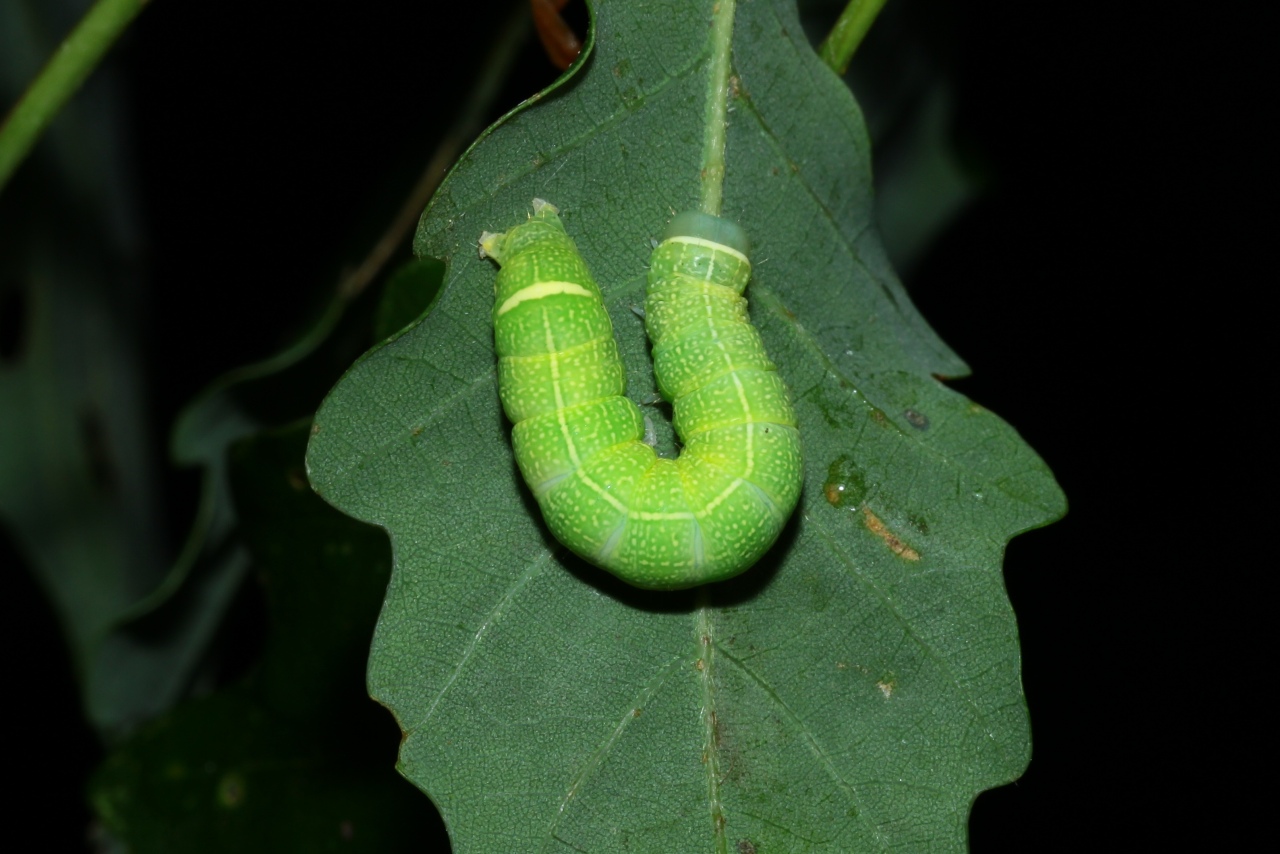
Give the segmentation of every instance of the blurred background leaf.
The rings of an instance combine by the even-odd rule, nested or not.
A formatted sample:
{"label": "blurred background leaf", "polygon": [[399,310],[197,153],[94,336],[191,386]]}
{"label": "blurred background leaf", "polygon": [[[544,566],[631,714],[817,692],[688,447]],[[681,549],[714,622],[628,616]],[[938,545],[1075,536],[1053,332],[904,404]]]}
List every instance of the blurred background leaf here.
{"label": "blurred background leaf", "polygon": [[230,482],[241,530],[266,596],[269,628],[262,659],[239,685],[185,704],[144,727],[109,756],[91,783],[91,797],[111,836],[134,852],[261,850],[419,851],[423,839],[438,833],[436,817],[394,771],[395,724],[363,694],[365,653],[389,574],[390,552],[384,534],[334,511],[311,492],[300,464],[310,425],[308,421],[274,433],[260,433],[236,443],[230,457]]}

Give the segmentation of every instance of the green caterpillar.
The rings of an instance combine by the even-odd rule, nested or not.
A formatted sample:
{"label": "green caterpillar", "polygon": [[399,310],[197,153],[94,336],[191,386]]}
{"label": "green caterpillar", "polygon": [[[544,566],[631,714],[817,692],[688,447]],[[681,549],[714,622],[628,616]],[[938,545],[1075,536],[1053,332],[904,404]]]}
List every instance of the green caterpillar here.
{"label": "green caterpillar", "polygon": [[786,388],[749,319],[742,293],[750,276],[746,236],[737,225],[708,214],[689,212],[675,217],[651,258],[645,314],[659,388],[673,406],[674,426],[684,446],[678,460],[660,458],[643,440],[646,425],[637,406],[625,396],[624,371],[602,295],[552,205],[535,198],[532,218],[502,234],[483,233],[480,251],[500,264],[493,315],[501,402],[513,426],[514,457],[554,536],[576,554],[639,588],[674,590],[729,578],[751,567],[775,540],[799,499],[802,471],[799,435]]}

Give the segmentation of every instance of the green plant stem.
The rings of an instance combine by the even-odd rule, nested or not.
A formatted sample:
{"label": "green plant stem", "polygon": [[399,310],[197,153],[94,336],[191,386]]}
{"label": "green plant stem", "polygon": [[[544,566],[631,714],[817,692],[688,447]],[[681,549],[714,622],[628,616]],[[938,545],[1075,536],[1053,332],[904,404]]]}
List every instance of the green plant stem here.
{"label": "green plant stem", "polygon": [[714,7],[711,41],[711,59],[704,119],[704,137],[702,166],[700,178],[701,191],[700,208],[702,212],[718,216],[721,212],[725,171],[726,119],[729,94],[730,61],[736,0],[720,0]]}
{"label": "green plant stem", "polygon": [[65,103],[77,90],[129,23],[150,0],[98,0],[55,52],[0,126],[0,191]]}
{"label": "green plant stem", "polygon": [[843,75],[847,69],[851,59],[874,21],[885,4],[886,0],[849,0],[848,4],[817,51],[821,59],[838,74]]}

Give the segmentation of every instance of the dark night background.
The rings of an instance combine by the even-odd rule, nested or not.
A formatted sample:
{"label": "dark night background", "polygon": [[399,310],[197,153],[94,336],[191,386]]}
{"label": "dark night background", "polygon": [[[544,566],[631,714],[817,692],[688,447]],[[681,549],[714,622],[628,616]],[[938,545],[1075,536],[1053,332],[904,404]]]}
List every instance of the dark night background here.
{"label": "dark night background", "polygon": [[[959,217],[906,282],[920,310],[974,371],[953,386],[1009,421],[1053,469],[1071,504],[1066,520],[1012,541],[1004,570],[1023,641],[1023,678],[1033,723],[1034,759],[1022,781],[979,797],[971,822],[972,852],[1121,850],[1169,839],[1226,850],[1248,823],[1248,807],[1219,825],[1213,802],[1236,780],[1207,732],[1224,730],[1219,707],[1234,678],[1210,639],[1230,622],[1231,600],[1214,594],[1209,549],[1236,517],[1205,520],[1225,508],[1200,482],[1216,465],[1186,437],[1192,419],[1212,419],[1200,379],[1231,352],[1211,345],[1215,323],[1203,285],[1226,291],[1252,275],[1227,226],[1255,153],[1246,122],[1263,64],[1214,21],[1186,19],[1163,4],[1129,4],[1114,12],[1002,1],[944,5],[953,23],[958,132],[992,173],[988,191]],[[313,315],[342,265],[357,262],[376,230],[370,217],[391,209],[458,108],[490,37],[480,5],[367,0],[363,4],[154,1],[113,54],[135,122],[129,130],[146,241],[142,264],[149,297],[143,324],[156,436],[164,436],[182,404],[227,368],[270,353]],[[39,746],[11,775],[53,815],[44,850],[79,850],[89,821],[81,785],[101,754],[84,722],[52,614],[29,579],[19,572],[4,632],[15,663],[9,674],[10,732],[38,733]],[[556,73],[531,43],[494,116],[551,81]],[[195,500],[195,480],[176,474],[166,486],[177,542]]]}

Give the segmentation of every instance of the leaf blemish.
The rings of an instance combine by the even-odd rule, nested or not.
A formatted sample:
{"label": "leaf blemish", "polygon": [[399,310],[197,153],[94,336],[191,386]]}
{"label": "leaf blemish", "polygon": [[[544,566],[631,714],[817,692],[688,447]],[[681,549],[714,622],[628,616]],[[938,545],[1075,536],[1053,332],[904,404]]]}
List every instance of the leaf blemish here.
{"label": "leaf blemish", "polygon": [[904,416],[908,422],[914,427],[921,430],[926,430],[929,426],[929,419],[921,413],[909,408],[904,411]]}
{"label": "leaf blemish", "polygon": [[867,528],[883,540],[890,550],[899,556],[911,561],[917,561],[921,558],[919,552],[907,545],[891,532],[885,524],[868,507],[863,507],[864,520]]}
{"label": "leaf blemish", "polygon": [[865,475],[848,455],[842,455],[829,465],[827,477],[823,489],[826,500],[834,507],[848,507],[855,508],[868,496]]}

